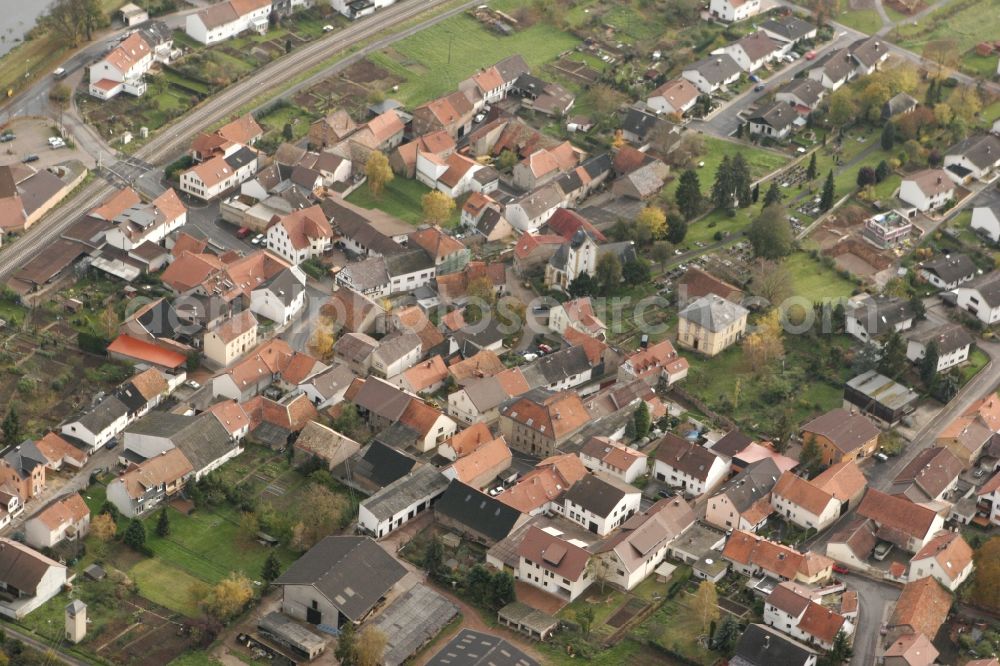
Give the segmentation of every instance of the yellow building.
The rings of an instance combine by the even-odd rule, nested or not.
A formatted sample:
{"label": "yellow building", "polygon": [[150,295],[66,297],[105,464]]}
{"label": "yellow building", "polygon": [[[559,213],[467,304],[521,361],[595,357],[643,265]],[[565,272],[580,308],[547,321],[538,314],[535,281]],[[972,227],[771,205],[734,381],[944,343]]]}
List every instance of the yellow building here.
{"label": "yellow building", "polygon": [[748,310],[714,294],[709,294],[692,302],[679,312],[678,344],[708,356],[714,356],[741,339],[746,330]]}
{"label": "yellow building", "polygon": [[203,347],[205,358],[220,367],[226,367],[255,347],[257,343],[257,320],[249,310],[245,310],[231,317],[216,328],[205,334]]}

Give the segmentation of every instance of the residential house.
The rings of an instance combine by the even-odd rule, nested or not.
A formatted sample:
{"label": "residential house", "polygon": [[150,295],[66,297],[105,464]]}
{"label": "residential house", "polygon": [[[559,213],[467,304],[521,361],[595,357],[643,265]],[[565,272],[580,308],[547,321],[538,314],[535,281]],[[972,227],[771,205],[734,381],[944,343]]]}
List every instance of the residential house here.
{"label": "residential house", "polygon": [[928,575],[953,592],[966,580],[973,570],[973,550],[960,534],[946,530],[937,534],[910,560],[907,576],[908,580],[918,580]]}
{"label": "residential house", "polygon": [[824,56],[812,67],[808,71],[808,77],[821,83],[823,87],[830,91],[835,91],[855,76],[857,72],[857,63],[848,48],[834,50]]}
{"label": "residential house", "polygon": [[234,315],[212,330],[205,333],[203,345],[205,359],[218,366],[226,367],[257,346],[257,333],[258,323],[252,312],[247,309],[238,314]]}
{"label": "residential house", "polygon": [[940,372],[963,363],[967,361],[973,341],[972,337],[964,327],[956,323],[933,324],[926,321],[916,327],[907,337],[907,348],[906,355],[908,359],[918,365],[925,356],[928,348],[933,344],[937,354],[936,372]]}
{"label": "residential house", "polygon": [[959,477],[964,468],[963,462],[945,447],[931,447],[919,451],[894,479],[888,491],[890,495],[905,497],[911,501],[923,504],[928,504],[944,499],[948,493],[955,488]]}
{"label": "residential house", "polygon": [[501,407],[512,399],[528,391],[531,387],[520,368],[513,368],[493,375],[472,379],[463,383],[459,389],[448,395],[448,411],[449,415],[467,424],[482,423],[491,424],[499,420]]}
{"label": "residential house", "polygon": [[816,109],[826,94],[827,88],[817,81],[811,78],[806,77],[792,80],[777,89],[774,99],[779,102],[783,102],[792,106],[801,115],[807,115]]}
{"label": "residential house", "polygon": [[308,144],[314,149],[319,149],[339,144],[357,130],[358,126],[345,109],[336,109],[311,124],[308,134]]}
{"label": "residential house", "polygon": [[560,513],[591,532],[605,537],[640,510],[641,492],[635,487],[612,476],[592,473],[587,475],[572,485],[563,496]]}
{"label": "residential house", "polygon": [[832,534],[827,543],[825,551],[827,556],[841,563],[858,570],[867,571],[869,566],[866,562],[871,556],[878,541],[876,525],[869,519],[859,516],[854,516],[839,529]]}
{"label": "residential house", "polygon": [[186,223],[188,211],[172,188],[168,188],[165,192],[148,204],[139,203],[130,207],[115,217],[113,221],[115,226],[106,232],[105,237],[108,244],[119,249],[128,251],[147,243],[157,244]]}
{"label": "residential house", "polygon": [[618,368],[616,380],[620,383],[625,383],[637,379],[643,379],[649,381],[664,379],[668,386],[686,378],[689,368],[689,363],[686,359],[678,355],[673,345],[667,338],[663,341],[639,350],[625,358]]}
{"label": "residential house", "polygon": [[833,496],[841,504],[840,513],[856,506],[861,500],[867,486],[867,480],[855,461],[851,460],[833,464],[811,481],[812,484],[821,490]]}
{"label": "residential house", "polygon": [[482,235],[486,242],[495,242],[504,240],[513,236],[513,228],[503,215],[503,208],[497,201],[487,195],[473,192],[462,207],[461,218],[463,226]]}
{"label": "residential house", "polygon": [[610,438],[596,436],[590,438],[579,451],[579,456],[584,466],[592,472],[598,472],[615,477],[626,483],[632,483],[647,472],[647,455]]}
{"label": "residential house", "polygon": [[549,184],[519,197],[506,204],[504,211],[504,216],[513,227],[522,232],[536,233],[539,228],[563,203],[563,196],[561,191],[555,184]]}
{"label": "residential house", "polygon": [[734,570],[745,575],[766,577],[778,581],[793,581],[807,585],[811,585],[828,581],[832,574],[833,560],[810,551],[800,552],[782,544],[768,540],[746,531],[736,530],[727,540],[721,555],[733,564]]}
{"label": "residential house", "polygon": [[409,243],[423,249],[432,260],[435,267],[436,275],[441,276],[446,275],[463,270],[468,265],[471,255],[470,250],[458,240],[447,234],[437,226],[424,226],[409,235]]}
{"label": "residential house", "polygon": [[469,285],[478,280],[485,280],[489,286],[494,296],[499,297],[507,291],[506,265],[502,263],[489,263],[481,261],[472,261],[460,272],[437,276],[436,280],[438,296],[444,304],[466,304],[469,298],[468,291]]}
{"label": "residential house", "polygon": [[542,80],[529,74],[522,74],[515,82],[511,90],[521,97],[521,104],[523,108],[551,117],[564,116],[569,113],[575,102],[575,94],[558,84]]}
{"label": "residential house", "polygon": [[566,241],[562,236],[553,234],[541,235],[529,232],[521,234],[514,248],[514,270],[517,275],[522,276],[537,272],[539,268],[543,268],[555,253]]}
{"label": "residential house", "polygon": [[783,473],[772,491],[771,502],[775,512],[787,521],[807,530],[811,529],[821,531],[830,525],[842,515],[842,510],[846,511],[846,507],[831,494],[812,482],[789,471]]}
{"label": "residential house", "polygon": [[511,466],[512,455],[501,436],[486,443],[441,470],[445,477],[451,480],[457,480],[469,486],[481,490],[489,486]]}
{"label": "residential house", "polygon": [[972,209],[971,228],[988,238],[994,243],[1000,243],[1000,203],[995,203],[990,205],[976,206]]}
{"label": "residential house", "polygon": [[957,306],[970,312],[986,325],[991,325],[1000,320],[1000,271],[995,271],[976,278],[970,282],[958,287],[957,292]]}
{"label": "residential house", "polygon": [[666,557],[670,543],[681,537],[696,521],[696,515],[690,506],[679,496],[659,500],[645,512],[636,514],[623,523],[618,532],[595,546],[593,551],[599,559],[598,569],[606,578],[606,582],[626,590],[631,590],[653,573]]}
{"label": "residential house", "polygon": [[549,329],[563,336],[568,328],[572,328],[579,332],[599,340],[604,340],[607,328],[606,324],[596,315],[589,297],[582,297],[553,306],[549,312]]}
{"label": "residential house", "polygon": [[806,423],[801,429],[803,445],[813,441],[819,448],[823,465],[831,465],[847,461],[857,461],[874,454],[878,445],[879,429],[863,414],[850,412],[845,409],[834,409]]}
{"label": "residential house", "polygon": [[749,128],[750,134],[780,140],[784,139],[791,133],[799,119],[799,114],[795,108],[784,102],[777,100],[758,109],[749,119]]}
{"label": "residential house", "polygon": [[408,292],[424,287],[433,283],[436,275],[436,268],[430,255],[425,251],[418,247],[383,257],[386,272],[389,282],[389,294]]}
{"label": "residential house", "polygon": [[590,417],[578,394],[572,391],[553,393],[540,389],[533,389],[500,409],[500,432],[510,447],[516,451],[538,456],[550,456],[556,454],[560,445],[589,422]]}
{"label": "residential house", "polygon": [[653,477],[673,488],[679,488],[686,497],[698,497],[713,492],[724,482],[730,471],[728,462],[711,450],[677,436],[668,432],[658,443],[654,454]]}
{"label": "residential house", "polygon": [[814,649],[764,625],[755,623],[747,626],[736,646],[735,655],[729,662],[734,666],[771,666],[775,664],[786,666],[816,666],[818,662],[818,654]]}
{"label": "residential house", "polygon": [[258,156],[254,150],[244,146],[225,156],[217,155],[183,172],[180,177],[180,190],[203,201],[211,201],[246,181],[256,173],[258,166]]}
{"label": "residential house", "polygon": [[207,7],[197,12],[186,15],[185,31],[189,37],[205,45],[211,45],[234,37],[245,31],[250,30],[260,34],[266,33],[272,8],[272,0],[227,0]]}
{"label": "residential house", "polygon": [[909,302],[896,296],[862,294],[851,298],[845,309],[845,331],[864,343],[874,341],[893,331],[901,332],[909,329],[913,326],[914,314]]}
{"label": "residential house", "polygon": [[274,338],[255,350],[248,356],[214,377],[212,381],[213,396],[221,396],[245,402],[272,384],[296,387],[309,377],[327,369],[327,366],[307,354],[296,352],[283,340]]}
{"label": "residential house", "polygon": [[282,592],[281,611],[291,617],[315,625],[341,627],[348,623],[360,624],[384,600],[408,572],[405,568],[370,538],[359,536],[328,536],[315,545],[291,565],[274,583]]}
{"label": "residential house", "polygon": [[[693,83],[702,94],[712,94],[738,80],[742,72],[741,66],[728,54],[713,55],[689,65],[682,70],[682,77]],[[758,4],[753,0],[749,0],[748,4]]]}
{"label": "residential house", "polygon": [[559,512],[563,506],[562,497],[570,487],[587,476],[588,472],[578,457],[571,454],[562,454],[543,459],[535,468],[521,477],[514,486],[497,495],[500,501],[526,514],[535,515],[548,511]]}
{"label": "residential house", "polygon": [[0,615],[15,621],[22,619],[60,593],[67,581],[67,567],[16,541],[0,537],[0,588],[5,592],[0,598]]}
{"label": "residential house", "polygon": [[710,294],[693,301],[681,310],[679,314],[678,344],[709,356],[714,356],[741,339],[746,329],[748,310],[741,306],[730,302],[714,294]]}
{"label": "residential house", "polygon": [[742,21],[756,15],[761,10],[761,5],[759,0],[711,0],[709,7],[709,13],[712,18],[729,23]]}
{"label": "residential house", "polygon": [[321,313],[333,320],[336,331],[358,332],[369,333],[374,332],[377,321],[384,312],[380,305],[370,298],[350,288],[341,287],[332,292],[328,300],[321,309]]}
{"label": "residential house", "polygon": [[754,532],[764,523],[773,510],[770,499],[772,490],[781,473],[777,465],[772,459],[768,458],[749,465],[729,481],[716,493],[710,497],[706,505],[705,519],[709,524],[725,530],[735,529]]}
{"label": "residential house", "polygon": [[282,257],[294,265],[298,265],[307,260],[319,258],[332,247],[333,230],[322,208],[318,205],[295,211],[282,217],[267,231],[266,240],[268,249]]}
{"label": "residential house", "polygon": [[415,394],[422,393],[433,393],[440,389],[449,375],[446,365],[440,355],[435,355],[429,359],[422,361],[392,377],[391,380],[406,391]]}
{"label": "residential house", "polygon": [[371,366],[372,354],[379,346],[379,342],[367,334],[361,333],[344,333],[335,343],[332,350],[334,361],[346,367],[359,377],[367,375]]}
{"label": "residential house", "polygon": [[[231,426],[227,427],[216,415],[203,413],[196,416],[189,416],[157,411],[149,414],[132,425],[124,434],[125,457],[132,461],[147,461],[175,449],[180,450],[191,467],[194,480],[199,480],[242,452],[244,448],[233,439]],[[252,412],[253,404],[241,405],[245,412]],[[253,422],[248,429],[253,430]],[[250,413],[250,421],[254,420]]]}
{"label": "residential house", "polygon": [[678,78],[666,82],[649,93],[646,100],[646,106],[657,114],[670,114],[678,116],[682,116],[694,106],[700,93],[690,81],[684,78]]}
{"label": "residential house", "polygon": [[947,449],[965,466],[972,466],[979,458],[982,452],[994,437],[994,431],[984,423],[983,419],[970,410],[965,414],[954,419],[939,432],[936,438],[937,445]]}
{"label": "residential house", "polygon": [[858,516],[870,519],[877,527],[876,535],[879,539],[890,542],[901,549],[911,553],[919,552],[943,526],[943,518],[932,509],[915,503],[906,498],[886,494],[870,487],[857,510]]}
{"label": "residential house", "polygon": [[[932,666],[938,662],[939,652],[927,637],[922,634],[907,633],[900,636],[884,649],[883,657],[885,666]],[[989,662],[994,660],[982,660],[982,665],[974,661],[966,662],[974,666],[990,666]]]}
{"label": "residential house", "polygon": [[21,444],[7,449],[0,458],[0,485],[7,491],[17,495],[22,504],[27,501],[40,495],[46,486],[46,475],[47,459],[32,440],[27,440]]}
{"label": "residential house", "polygon": [[257,315],[265,317],[279,326],[286,325],[303,312],[305,306],[306,290],[305,286],[306,276],[298,266],[290,266],[264,282],[253,290],[250,295],[250,311]]}
{"label": "residential house", "polygon": [[531,525],[517,550],[518,564],[515,576],[518,580],[538,588],[568,602],[575,600],[587,589],[592,581],[588,569],[591,554],[585,549],[570,541]]}
{"label": "residential house", "polygon": [[494,437],[487,425],[481,422],[477,422],[462,430],[461,430],[444,442],[438,448],[438,455],[453,462],[459,458],[470,454],[478,448],[492,441]]}
{"label": "residential house", "polygon": [[978,518],[983,518],[979,522],[988,525],[1000,525],[1000,472],[998,472],[979,488],[976,492]]}
{"label": "residential house", "polygon": [[904,587],[896,603],[894,610],[886,624],[890,642],[900,635],[913,634],[921,634],[932,640],[945,622],[954,601],[952,594],[931,577],[927,576],[918,580],[908,582]]}
{"label": "residential house", "polygon": [[732,57],[743,71],[753,73],[778,56],[783,49],[783,45],[770,37],[763,31],[759,30],[733,42],[719,51]]}
{"label": "residential house", "polygon": [[341,363],[334,363],[331,367],[318,373],[314,374],[299,384],[298,389],[308,396],[318,410],[336,405],[343,401],[346,392],[355,377],[351,369]]}
{"label": "residential house", "polygon": [[435,522],[464,538],[483,545],[492,546],[526,524],[530,517],[467,484],[455,478],[433,506]]}
{"label": "residential house", "polygon": [[867,76],[876,71],[879,67],[889,56],[889,48],[877,35],[860,39],[851,44],[848,49],[856,64],[856,74]]}
{"label": "residential house", "polygon": [[89,531],[90,511],[83,499],[78,493],[72,493],[62,498],[55,500],[24,523],[25,542],[32,547],[40,549],[49,548],[66,539],[75,540],[84,538]]}
{"label": "residential house", "polygon": [[882,108],[882,120],[888,120],[910,113],[917,108],[919,102],[912,96],[904,92],[900,92],[885,102]]}
{"label": "residential house", "polygon": [[149,458],[138,464],[130,464],[124,472],[110,482],[107,487],[107,499],[127,518],[139,517],[179,492],[195,471],[191,463],[179,448],[173,448],[163,453]]}
{"label": "residential house", "polygon": [[760,24],[759,29],[776,41],[788,44],[795,44],[801,41],[813,40],[817,35],[817,27],[810,23],[790,14],[790,15],[769,19]]}
{"label": "residential house", "polygon": [[854,631],[853,624],[842,615],[831,610],[807,596],[808,592],[793,585],[781,583],[765,598],[764,623],[790,635],[794,638],[815,645],[824,650],[830,650],[838,633],[842,632],[849,637]]}
{"label": "residential house", "polygon": [[978,270],[976,266],[969,256],[963,253],[955,253],[951,254],[945,254],[935,259],[926,261],[921,264],[919,270],[919,275],[939,289],[952,290],[962,284],[970,281],[976,277]]}
{"label": "residential house", "polygon": [[57,471],[65,466],[78,470],[82,468],[88,459],[87,453],[71,444],[54,432],[48,432],[40,439],[34,441],[34,446],[45,460],[47,469]]}
{"label": "residential house", "polygon": [[1000,138],[991,134],[972,135],[949,149],[945,155],[943,164],[945,169],[957,183],[963,182],[968,178],[983,181],[989,180],[990,174],[1000,166]]}
{"label": "residential house", "polygon": [[669,174],[669,166],[660,160],[650,155],[640,152],[629,146],[622,146],[614,157],[613,164],[615,171],[619,176],[612,185],[611,192],[619,197],[641,200],[646,200],[656,195],[663,187]]}
{"label": "residential house", "polygon": [[142,96],[148,87],[142,77],[149,71],[154,61],[152,49],[140,32],[134,32],[99,60],[89,66],[89,94],[102,100],[110,99],[123,92],[136,96]]}
{"label": "residential house", "polygon": [[413,112],[412,132],[416,136],[425,135],[435,131],[444,131],[453,139],[461,139],[471,129],[472,121],[475,111],[475,107],[465,92],[458,91],[418,106]]}
{"label": "residential house", "polygon": [[904,177],[901,183],[898,196],[904,202],[922,212],[928,212],[943,206],[955,197],[955,184],[944,169],[925,169]]}
{"label": "residential house", "polygon": [[[849,380],[845,386],[843,409],[865,414],[880,426],[891,427],[913,410],[912,404],[917,400],[917,393],[874,371],[870,370]],[[867,446],[857,452],[867,454]]]}
{"label": "residential house", "polygon": [[415,365],[422,356],[422,342],[419,336],[414,333],[398,331],[380,340],[377,346],[371,353],[371,375],[385,379],[396,376]]}
{"label": "residential house", "polygon": [[515,187],[523,191],[530,191],[546,183],[560,175],[573,169],[578,165],[582,156],[582,152],[567,141],[550,148],[539,148],[514,166],[512,173],[512,181]]}
{"label": "residential house", "polygon": [[396,0],[353,0],[330,0],[331,7],[346,17],[353,20],[371,15],[377,10],[394,4]]}
{"label": "residential house", "polygon": [[309,421],[299,434],[293,445],[293,463],[301,464],[311,460],[319,460],[325,468],[331,471],[356,454],[361,448],[360,444],[340,433],[315,421]]}
{"label": "residential house", "polygon": [[883,249],[895,248],[903,244],[913,233],[915,228],[909,217],[895,210],[891,210],[884,213],[879,213],[866,219],[863,234],[863,238],[877,247]]}
{"label": "residential house", "polygon": [[407,523],[425,510],[430,509],[434,501],[443,494],[449,484],[449,479],[432,465],[424,465],[417,468],[409,474],[391,483],[361,502],[359,506],[358,523],[360,529],[377,539],[381,539]]}

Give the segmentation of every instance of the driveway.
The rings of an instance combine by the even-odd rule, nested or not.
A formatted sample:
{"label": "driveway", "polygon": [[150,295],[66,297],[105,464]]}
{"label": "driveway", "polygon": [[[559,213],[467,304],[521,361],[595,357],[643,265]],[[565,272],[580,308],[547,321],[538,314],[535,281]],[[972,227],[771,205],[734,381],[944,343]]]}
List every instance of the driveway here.
{"label": "driveway", "polygon": [[514,351],[521,353],[527,352],[533,345],[534,334],[545,333],[549,331],[547,324],[547,312],[537,316],[532,310],[532,303],[539,297],[533,290],[524,286],[525,282],[517,276],[512,268],[508,267],[506,271],[506,284],[508,294],[516,298],[526,305],[525,318],[525,329]]}

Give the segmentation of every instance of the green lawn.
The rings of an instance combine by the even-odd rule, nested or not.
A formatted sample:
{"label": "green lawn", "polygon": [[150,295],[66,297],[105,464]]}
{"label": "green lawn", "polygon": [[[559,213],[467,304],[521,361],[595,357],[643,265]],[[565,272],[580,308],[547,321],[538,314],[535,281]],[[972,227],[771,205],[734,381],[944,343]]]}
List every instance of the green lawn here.
{"label": "green lawn", "polygon": [[693,249],[696,242],[710,243],[715,241],[715,234],[719,233],[726,234],[732,234],[743,231],[752,222],[752,216],[759,212],[758,206],[745,209],[737,209],[733,211],[734,215],[730,216],[729,212],[724,210],[714,210],[689,226],[683,245]]}
{"label": "green lawn", "polygon": [[[963,53],[981,42],[997,39],[997,22],[996,17],[1000,15],[1000,0],[956,0],[946,4],[923,18],[915,25],[909,22],[899,26],[896,41],[900,46],[919,53],[928,42],[941,39],[955,40],[959,52]],[[896,35],[897,31],[893,30],[890,35]]]}
{"label": "green lawn", "polygon": [[813,302],[820,302],[830,299],[848,298],[852,293],[856,286],[853,282],[842,277],[834,270],[824,266],[805,252],[800,251],[792,254],[783,261],[784,266],[788,269],[792,276],[793,289],[796,295],[803,297]]}
{"label": "green lawn", "polygon": [[[697,168],[702,189],[706,196],[710,194],[716,171],[725,156],[733,157],[741,152],[749,167],[752,178],[756,180],[765,176],[789,162],[790,158],[786,155],[770,150],[747,145],[710,136],[704,134],[705,150],[704,155],[697,161],[705,163]],[[679,177],[671,180],[664,189],[664,193],[672,199],[679,182]]]}
{"label": "green lawn", "polygon": [[[423,221],[421,197],[431,190],[417,180],[403,178],[397,176],[388,185],[380,197],[376,198],[372,195],[366,185],[361,186],[347,197],[347,201],[364,208],[381,210],[414,225],[420,225]],[[450,219],[445,226],[450,227],[457,227],[460,221],[460,212],[461,202],[456,200],[456,206]]]}
{"label": "green lawn", "polygon": [[977,347],[973,347],[967,363],[961,367],[962,385],[966,383],[970,380],[989,363],[989,359],[988,355]]}
{"label": "green lawn", "polygon": [[291,124],[294,142],[307,135],[311,121],[315,120],[309,112],[296,106],[289,105],[280,107],[257,120],[267,132],[281,134],[286,124]]}
{"label": "green lawn", "polygon": [[986,79],[991,80],[997,71],[997,55],[984,56],[980,56],[973,50],[971,50],[962,57],[960,64],[960,68],[970,75]]}
{"label": "green lawn", "polygon": [[202,614],[194,601],[193,590],[204,584],[204,582],[173,566],[169,565],[158,559],[145,559],[132,568],[130,575],[138,586],[140,594],[149,600],[188,617],[198,617]]}
{"label": "green lawn", "polygon": [[455,90],[458,83],[473,74],[479,69],[490,65],[512,54],[521,54],[533,69],[551,60],[560,53],[577,45],[579,41],[572,35],[542,22],[508,36],[502,37],[483,28],[479,22],[463,14],[441,22],[396,43],[391,48],[371,55],[370,60],[406,79],[392,95],[410,106],[416,105]]}
{"label": "green lawn", "polygon": [[852,28],[870,35],[878,31],[882,26],[882,22],[880,17],[876,10],[872,9],[860,9],[843,12],[836,17],[836,21]]}
{"label": "green lawn", "polygon": [[216,659],[205,652],[198,651],[196,652],[188,652],[180,656],[169,662],[168,666],[223,666],[222,662]]}

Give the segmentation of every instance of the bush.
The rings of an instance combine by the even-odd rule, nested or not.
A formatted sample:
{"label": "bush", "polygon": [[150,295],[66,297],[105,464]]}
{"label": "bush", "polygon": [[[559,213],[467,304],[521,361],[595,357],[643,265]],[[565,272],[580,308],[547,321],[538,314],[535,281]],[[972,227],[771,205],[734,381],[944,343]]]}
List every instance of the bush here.
{"label": "bush", "polygon": [[165,178],[169,181],[175,181],[179,179],[180,172],[185,171],[194,165],[194,159],[188,154],[186,154],[181,157],[167,166],[164,171]]}

